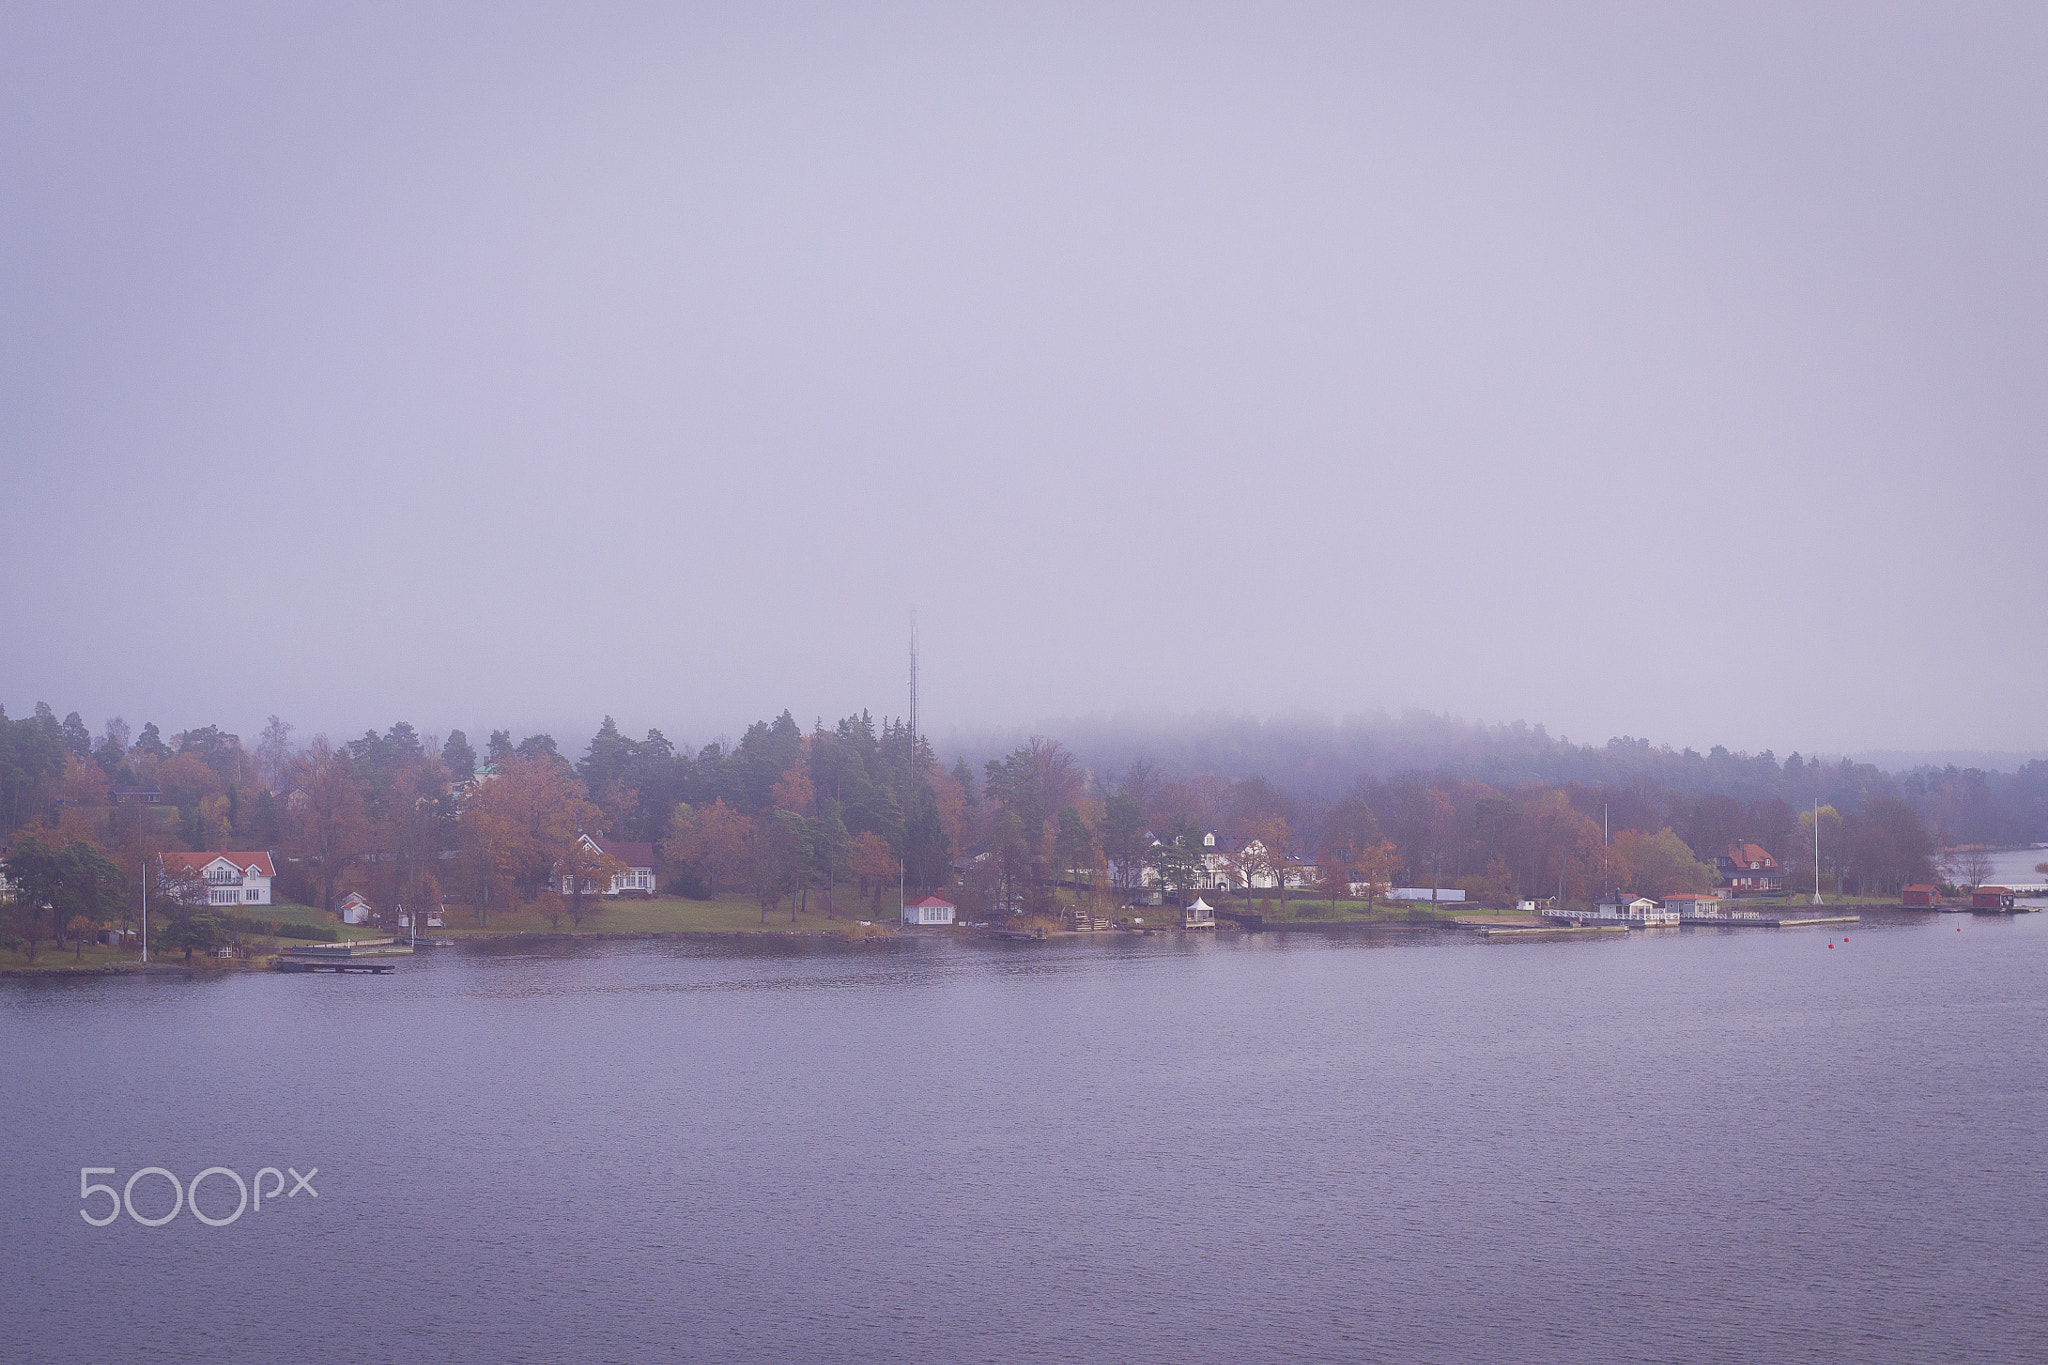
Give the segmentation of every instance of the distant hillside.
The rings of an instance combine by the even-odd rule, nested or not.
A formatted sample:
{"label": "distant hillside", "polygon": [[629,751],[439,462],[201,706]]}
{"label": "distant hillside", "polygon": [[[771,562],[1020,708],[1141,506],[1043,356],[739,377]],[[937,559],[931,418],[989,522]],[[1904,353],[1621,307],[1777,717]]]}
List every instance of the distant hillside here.
{"label": "distant hillside", "polygon": [[2031,762],[2048,760],[2048,749],[2018,751],[1994,750],[1938,750],[1922,751],[1872,750],[1851,755],[1852,761],[1869,764],[1889,773],[1905,773],[1925,768],[1944,769],[1951,767],[1964,770],[1975,769],[1988,773],[2015,773]]}

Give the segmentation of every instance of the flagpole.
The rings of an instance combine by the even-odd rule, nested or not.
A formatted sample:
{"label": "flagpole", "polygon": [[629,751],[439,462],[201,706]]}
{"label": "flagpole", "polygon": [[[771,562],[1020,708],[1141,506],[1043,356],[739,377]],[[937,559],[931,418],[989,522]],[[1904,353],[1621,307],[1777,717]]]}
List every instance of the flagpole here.
{"label": "flagpole", "polygon": [[1822,905],[1819,829],[1817,796],[1814,803],[1813,820],[1815,871],[1813,905]]}

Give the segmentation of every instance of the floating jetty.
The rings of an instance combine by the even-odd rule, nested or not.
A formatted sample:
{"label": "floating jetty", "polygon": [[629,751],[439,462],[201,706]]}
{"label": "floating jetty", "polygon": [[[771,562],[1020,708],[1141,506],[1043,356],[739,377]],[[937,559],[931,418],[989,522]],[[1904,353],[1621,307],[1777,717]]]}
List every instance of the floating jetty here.
{"label": "floating jetty", "polygon": [[1524,927],[1477,925],[1469,926],[1472,930],[1488,940],[1561,940],[1616,936],[1626,936],[1630,927],[1624,923],[1553,925]]}
{"label": "floating jetty", "polygon": [[291,973],[322,972],[362,972],[382,974],[394,971],[400,958],[413,955],[411,947],[387,938],[328,944],[296,945],[281,952],[272,962],[273,970]]}
{"label": "floating jetty", "polygon": [[1797,915],[1715,918],[1687,918],[1681,920],[1681,925],[1691,927],[1768,927],[1779,928],[1853,924],[1860,923],[1860,915],[1819,916]]}

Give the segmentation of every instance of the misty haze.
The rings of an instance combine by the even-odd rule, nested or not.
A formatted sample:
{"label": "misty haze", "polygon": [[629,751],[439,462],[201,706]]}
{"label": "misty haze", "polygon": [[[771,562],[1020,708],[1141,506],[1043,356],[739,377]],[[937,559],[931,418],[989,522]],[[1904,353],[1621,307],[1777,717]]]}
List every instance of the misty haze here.
{"label": "misty haze", "polygon": [[2040,527],[2048,502],[2048,14],[2021,4],[1667,7],[1556,5],[17,6],[0,18],[0,496],[8,590],[0,599],[0,1184],[0,1355],[9,1359],[2010,1361],[2048,1356],[2048,1096],[2048,651]]}

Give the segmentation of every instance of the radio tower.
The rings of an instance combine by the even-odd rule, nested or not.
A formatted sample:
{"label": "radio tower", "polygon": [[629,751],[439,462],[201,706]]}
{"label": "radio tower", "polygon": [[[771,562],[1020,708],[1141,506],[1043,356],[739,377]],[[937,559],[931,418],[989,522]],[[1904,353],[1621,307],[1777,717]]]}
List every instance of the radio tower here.
{"label": "radio tower", "polygon": [[911,614],[909,684],[909,727],[913,744],[919,736],[918,699],[918,638],[916,614],[914,608]]}

